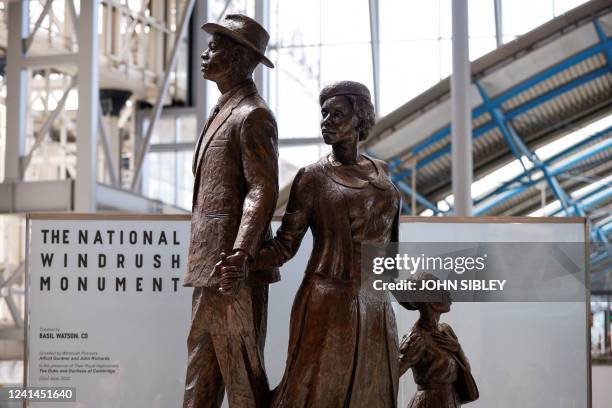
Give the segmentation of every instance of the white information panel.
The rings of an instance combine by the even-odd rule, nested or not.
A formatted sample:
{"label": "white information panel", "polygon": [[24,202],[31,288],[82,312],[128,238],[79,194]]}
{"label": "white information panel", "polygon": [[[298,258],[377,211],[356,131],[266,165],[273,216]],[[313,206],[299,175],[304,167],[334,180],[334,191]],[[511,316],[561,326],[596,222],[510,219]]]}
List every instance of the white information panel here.
{"label": "white information panel", "polygon": [[[77,403],[53,404],[57,408],[177,407],[181,405],[186,359],[186,339],[189,327],[191,289],[181,286],[187,254],[190,224],[188,217],[124,217],[120,219],[93,216],[70,219],[49,217],[30,218],[28,263],[29,281],[28,296],[27,385],[32,386],[68,386],[76,388]],[[452,325],[472,365],[472,371],[480,390],[480,398],[469,407],[520,407],[525,406],[590,408],[590,383],[588,325],[588,296],[585,292],[584,302],[565,302],[453,303],[452,310],[440,319]],[[585,242],[585,226],[581,220],[517,219],[405,219],[401,226],[401,242]],[[266,367],[271,387],[276,386],[282,377],[286,359],[290,312],[294,296],[301,282],[312,246],[312,237],[308,232],[297,255],[282,268],[282,280],[270,287],[268,327],[266,346]],[[407,334],[418,317],[418,313],[395,307],[399,335]],[[398,407],[406,406],[416,388],[410,371],[401,379]],[[83,263],[83,254],[87,254],[87,267]],[[172,263],[179,256],[179,265]],[[274,230],[281,224],[275,221]]]}
{"label": "white information panel", "polygon": [[76,387],[76,403],[29,403],[33,406],[112,408],[142,407],[163,408],[179,406],[182,399],[186,362],[186,341],[190,318],[191,289],[181,287],[186,264],[190,229],[189,217],[129,217],[114,220],[109,216],[90,216],[68,219],[35,217],[29,219],[28,289],[27,386]]}

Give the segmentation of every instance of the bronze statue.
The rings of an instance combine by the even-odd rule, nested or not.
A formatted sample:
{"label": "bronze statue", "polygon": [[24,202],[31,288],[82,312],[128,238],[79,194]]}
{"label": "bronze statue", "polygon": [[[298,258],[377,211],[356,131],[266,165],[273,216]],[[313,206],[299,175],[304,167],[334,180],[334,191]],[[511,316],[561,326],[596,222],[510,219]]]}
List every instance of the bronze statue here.
{"label": "bronze statue", "polygon": [[[313,232],[314,244],[303,281],[296,295],[291,313],[289,346],[285,373],[281,382],[273,392],[271,407],[394,407],[397,403],[399,363],[399,348],[394,314],[388,293],[366,291],[361,288],[361,243],[384,244],[398,239],[400,194],[392,183],[385,163],[359,153],[359,142],[366,138],[376,118],[368,89],[358,82],[343,81],[324,88],[320,94],[322,135],[326,143],[332,145],[333,152],[316,163],[300,169],[293,183],[285,215],[275,238],[265,243],[252,266],[253,271],[281,265],[295,255],[308,228]],[[231,273],[231,266],[223,269]]]}
{"label": "bronze statue", "polygon": [[[278,194],[278,167],[277,126],[272,113],[259,95],[252,79],[252,73],[259,62],[269,67],[274,67],[264,54],[270,36],[257,22],[243,15],[227,15],[221,23],[206,23],[201,28],[213,36],[202,56],[203,77],[216,83],[222,95],[211,113],[197,142],[193,160],[194,186],[188,270],[184,279],[184,286],[193,286],[192,319],[188,342],[188,363],[183,407],[220,407],[226,389],[230,407],[261,407],[267,405],[269,387],[264,368],[264,349],[267,319],[268,284],[279,280],[278,269],[272,268],[258,271],[256,275],[247,274],[247,265],[257,253],[265,240],[271,238],[270,222],[274,211]],[[234,268],[224,278],[213,273],[215,264],[221,260]]]}
{"label": "bronze statue", "polygon": [[[411,368],[413,372],[413,376],[418,389],[407,408],[452,408],[459,407],[463,404],[474,401],[479,397],[478,388],[472,375],[469,363],[453,330],[448,324],[439,323],[440,315],[449,312],[452,304],[449,291],[431,291],[426,294],[427,301],[411,302],[401,302],[405,308],[420,311],[420,317],[408,336],[403,339],[400,348],[400,376]],[[434,280],[438,278],[428,273],[424,273],[417,280]]]}

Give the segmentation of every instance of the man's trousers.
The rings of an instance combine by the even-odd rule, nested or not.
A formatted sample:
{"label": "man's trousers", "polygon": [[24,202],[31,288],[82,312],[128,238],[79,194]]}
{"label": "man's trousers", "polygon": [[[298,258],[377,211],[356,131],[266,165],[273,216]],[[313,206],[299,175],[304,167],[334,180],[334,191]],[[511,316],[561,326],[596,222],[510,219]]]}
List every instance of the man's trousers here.
{"label": "man's trousers", "polygon": [[269,386],[264,367],[264,351],[267,321],[268,284],[261,286],[243,287],[235,297],[224,295],[214,288],[196,287],[193,292],[191,328],[188,337],[188,360],[183,408],[216,408],[221,406],[226,389],[230,408],[257,408],[267,406],[269,395]]}

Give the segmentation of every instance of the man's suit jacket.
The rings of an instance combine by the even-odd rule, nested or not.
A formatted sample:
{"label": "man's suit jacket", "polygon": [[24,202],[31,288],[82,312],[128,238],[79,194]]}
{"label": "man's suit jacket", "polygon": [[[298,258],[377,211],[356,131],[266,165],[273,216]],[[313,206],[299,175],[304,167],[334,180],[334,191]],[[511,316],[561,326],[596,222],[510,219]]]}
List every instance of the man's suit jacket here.
{"label": "man's suit jacket", "polygon": [[[222,251],[228,255],[237,249],[242,249],[254,258],[264,241],[271,238],[270,222],[275,209],[278,193],[278,151],[277,128],[274,116],[258,93],[254,83],[247,81],[234,90],[215,117],[207,123],[197,142],[194,156],[193,171],[195,176],[191,225],[191,239],[188,260],[188,270],[184,279],[184,286],[218,287],[218,278],[210,277],[214,266],[219,260]],[[272,283],[281,279],[277,268],[255,272],[247,276],[247,284],[252,285]]]}

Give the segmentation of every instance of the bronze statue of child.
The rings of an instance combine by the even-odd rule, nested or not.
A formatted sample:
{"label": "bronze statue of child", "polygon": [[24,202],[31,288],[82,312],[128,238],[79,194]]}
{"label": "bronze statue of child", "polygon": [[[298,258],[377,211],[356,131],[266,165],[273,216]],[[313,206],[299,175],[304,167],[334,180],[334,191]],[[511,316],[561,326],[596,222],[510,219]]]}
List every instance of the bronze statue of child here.
{"label": "bronze statue of child", "polygon": [[[417,385],[417,391],[409,403],[407,408],[454,408],[476,400],[479,396],[478,388],[471,373],[470,365],[452,328],[447,324],[439,322],[441,314],[449,312],[452,303],[450,293],[446,291],[431,291],[426,294],[426,301],[410,302],[401,302],[405,308],[419,311],[421,315],[408,336],[404,336],[400,346],[400,375],[404,374],[408,369],[412,369],[414,380]],[[424,273],[416,280],[438,280],[433,274]]]}

